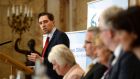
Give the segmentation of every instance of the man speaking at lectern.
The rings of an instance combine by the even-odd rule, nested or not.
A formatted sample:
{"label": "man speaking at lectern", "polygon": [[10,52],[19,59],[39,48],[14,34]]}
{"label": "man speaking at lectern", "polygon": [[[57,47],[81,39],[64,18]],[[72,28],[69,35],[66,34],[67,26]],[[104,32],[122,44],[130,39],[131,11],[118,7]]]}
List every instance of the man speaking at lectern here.
{"label": "man speaking at lectern", "polygon": [[46,72],[47,76],[51,77],[49,78],[52,79],[62,79],[62,76],[58,76],[57,74],[53,69],[53,68],[52,64],[48,62],[48,55],[52,47],[58,44],[65,44],[68,48],[69,46],[69,39],[67,35],[63,32],[59,31],[55,26],[54,21],[54,17],[51,13],[47,13],[43,12],[44,13],[40,13],[38,16],[39,25],[41,29],[43,32],[43,39],[47,39],[46,40],[43,44],[45,45],[43,45],[42,56],[37,55],[39,54],[31,53],[32,54],[28,56],[28,59],[35,62],[35,61],[37,58],[41,60],[47,68]]}

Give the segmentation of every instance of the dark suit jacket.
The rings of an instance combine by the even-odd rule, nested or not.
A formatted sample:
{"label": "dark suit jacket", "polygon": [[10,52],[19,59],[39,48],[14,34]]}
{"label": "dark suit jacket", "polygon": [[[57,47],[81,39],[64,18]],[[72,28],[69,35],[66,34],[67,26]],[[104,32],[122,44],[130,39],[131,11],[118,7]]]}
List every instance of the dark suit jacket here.
{"label": "dark suit jacket", "polygon": [[140,61],[131,53],[133,52],[126,52],[128,53],[124,52],[121,52],[120,56],[118,60],[115,65],[114,65],[109,73],[109,78],[107,79],[140,79]]}
{"label": "dark suit jacket", "polygon": [[48,55],[52,47],[59,44],[65,44],[68,48],[69,46],[69,39],[65,33],[60,31],[56,29],[56,30],[53,35],[52,38],[49,43],[44,56],[44,64],[45,64],[47,68],[47,73],[46,71],[47,75],[51,78],[49,79],[62,79],[62,76],[58,76],[57,73],[53,70],[53,66],[50,62],[49,64],[48,57]]}
{"label": "dark suit jacket", "polygon": [[86,75],[81,78],[82,79],[101,79],[101,78],[106,70],[108,70],[106,69],[108,68],[103,65],[99,63],[96,63],[87,73]]}

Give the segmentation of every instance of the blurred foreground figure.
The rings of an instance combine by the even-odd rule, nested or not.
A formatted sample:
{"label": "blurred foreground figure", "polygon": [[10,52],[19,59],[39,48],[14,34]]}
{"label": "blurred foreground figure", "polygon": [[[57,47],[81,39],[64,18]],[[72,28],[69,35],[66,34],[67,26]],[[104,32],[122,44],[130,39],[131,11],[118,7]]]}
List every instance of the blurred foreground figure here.
{"label": "blurred foreground figure", "polygon": [[140,18],[140,6],[132,6],[134,7],[129,7],[127,10],[120,13],[114,18],[113,23],[113,28],[115,29],[117,36],[119,39],[123,47],[123,50],[126,51],[133,51],[133,52],[140,61],[140,24],[139,26],[140,22],[139,24]]}
{"label": "blurred foreground figure", "polygon": [[35,63],[35,68],[34,69],[35,71],[33,76],[32,74],[32,79],[51,79],[48,77],[49,76],[45,74],[46,68],[42,63],[40,60],[41,59],[37,59]]}
{"label": "blurred foreground figure", "polygon": [[[111,66],[110,67],[107,71],[107,73],[105,77],[103,78],[106,79],[139,79],[140,77],[139,73],[140,73],[139,69],[140,67],[139,62],[135,55],[130,51],[126,51],[123,49],[122,48],[122,44],[120,40],[117,36],[117,34],[113,27],[114,27],[114,21],[115,19],[119,14],[120,13],[124,11],[123,9],[116,6],[111,6],[113,7],[110,7],[105,10],[104,11],[101,15],[100,17],[99,24],[100,32],[101,32],[100,34],[101,38],[106,46],[112,51],[114,55],[114,59],[110,63]],[[124,24],[124,26],[129,27],[127,23],[126,23],[122,21],[126,21],[122,18],[125,18],[123,17],[117,21],[115,21],[121,23],[119,24]],[[127,41],[128,41],[128,39],[124,40]],[[130,19],[125,19],[128,20]],[[135,15],[134,13],[133,15]]]}

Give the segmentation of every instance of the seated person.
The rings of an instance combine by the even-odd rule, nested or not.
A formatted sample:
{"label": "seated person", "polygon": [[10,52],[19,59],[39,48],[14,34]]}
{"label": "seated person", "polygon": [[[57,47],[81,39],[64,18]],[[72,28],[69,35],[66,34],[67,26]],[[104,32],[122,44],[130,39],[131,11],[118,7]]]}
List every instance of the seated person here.
{"label": "seated person", "polygon": [[87,33],[86,34],[84,47],[86,52],[86,56],[88,56],[91,60],[92,58],[92,63],[86,68],[85,72],[81,78],[82,79],[101,79],[101,78],[106,70],[107,70],[107,67],[100,63],[97,56],[96,49],[95,41],[99,36],[99,32],[100,32],[98,27],[90,27],[87,29]]}
{"label": "seated person", "polygon": [[49,54],[48,58],[49,62],[53,64],[53,68],[57,73],[59,75],[64,76],[63,79],[80,79],[82,75],[84,72],[82,68],[76,63],[74,56],[70,50],[70,49],[65,46],[66,45],[60,44],[55,46],[54,46]]}
{"label": "seated person", "polygon": [[95,43],[97,56],[99,60],[99,64],[100,63],[106,66],[107,68],[109,66],[109,62],[111,57],[112,57],[112,53],[104,44],[102,40],[101,40],[99,37],[95,39]]}

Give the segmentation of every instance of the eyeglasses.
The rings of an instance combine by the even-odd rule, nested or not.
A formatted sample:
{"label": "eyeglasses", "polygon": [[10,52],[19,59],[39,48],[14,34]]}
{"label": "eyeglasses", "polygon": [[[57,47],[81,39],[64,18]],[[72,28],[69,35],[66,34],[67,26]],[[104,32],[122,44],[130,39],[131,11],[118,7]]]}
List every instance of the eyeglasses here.
{"label": "eyeglasses", "polygon": [[95,46],[95,42],[87,41],[85,41],[85,44],[93,44],[91,45]]}
{"label": "eyeglasses", "polygon": [[93,42],[90,41],[85,41],[85,44],[89,44]]}

